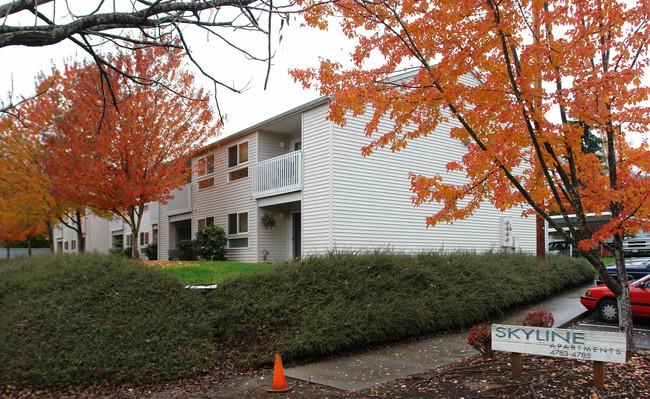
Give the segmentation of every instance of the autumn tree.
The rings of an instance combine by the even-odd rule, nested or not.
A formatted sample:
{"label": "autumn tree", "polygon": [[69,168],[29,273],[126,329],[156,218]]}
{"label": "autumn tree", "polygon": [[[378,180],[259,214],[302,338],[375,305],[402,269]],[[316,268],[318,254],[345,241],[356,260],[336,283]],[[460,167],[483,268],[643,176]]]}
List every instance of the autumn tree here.
{"label": "autumn tree", "polygon": [[[219,48],[233,48],[248,58],[270,64],[272,53],[272,19],[277,16],[283,23],[288,17],[287,9],[291,4],[264,0],[193,0],[121,1],[25,0],[5,0],[0,5],[0,17],[4,21],[0,26],[0,49],[12,46],[23,46],[40,47],[54,45],[63,41],[71,41],[93,60],[101,73],[117,72],[137,83],[146,83],[147,77],[134,75],[103,55],[100,49],[114,43],[132,51],[143,45],[172,49],[182,49],[189,54],[190,62],[195,63],[199,71],[219,87],[239,92],[240,88],[210,73],[210,68],[197,62],[191,51],[192,35],[186,33],[192,31],[203,37],[211,37],[217,44],[215,51]],[[239,41],[229,36],[236,31],[257,32],[268,44],[262,54],[248,48],[243,39]],[[17,103],[10,98],[4,104],[0,103],[0,112],[10,111]],[[142,36],[134,37],[132,32],[142,32]]]}
{"label": "autumn tree", "polygon": [[[648,196],[650,164],[647,139],[648,110],[648,87],[644,79],[648,65],[649,9],[645,2],[632,3],[612,0],[479,0],[383,1],[343,0],[316,5],[317,1],[301,0],[307,24],[325,29],[334,14],[346,35],[359,43],[351,55],[351,67],[345,68],[338,62],[323,59],[319,68],[293,72],[305,85],[319,85],[322,93],[333,97],[330,118],[343,125],[347,116],[361,114],[372,108],[373,118],[364,131],[373,139],[362,150],[363,156],[383,147],[398,151],[414,139],[424,140],[446,121],[457,121],[450,135],[468,144],[466,155],[447,164],[447,173],[464,173],[465,184],[450,184],[444,173],[428,176],[411,173],[413,200],[416,205],[434,201],[442,204],[441,210],[427,219],[428,226],[471,217],[476,209],[488,202],[500,210],[521,206],[525,215],[539,215],[566,240],[577,246],[618,300],[619,327],[626,335],[629,352],[634,349],[630,299],[622,246],[624,235],[650,229]],[[603,163],[593,151],[582,151],[584,129],[574,121],[580,121],[602,140]],[[603,245],[615,254],[618,277],[610,277],[595,245]],[[596,233],[587,228],[587,213],[599,215],[611,211],[611,220]],[[391,79],[395,72],[413,71],[411,79]],[[379,123],[390,119],[388,133],[377,135]],[[560,214],[568,228],[564,231],[550,215]],[[378,67],[371,64],[379,58],[384,60]]]}
{"label": "autumn tree", "polygon": [[[137,239],[145,206],[150,202],[171,200],[170,192],[184,184],[190,172],[186,162],[191,154],[217,133],[220,123],[214,123],[208,95],[202,90],[194,87],[192,74],[181,66],[183,57],[180,50],[143,46],[135,51],[120,51],[110,56],[111,62],[129,73],[152,78],[150,85],[137,85],[118,73],[100,74],[90,63],[74,63],[61,72],[54,70],[55,83],[45,95],[37,98],[40,109],[47,109],[52,118],[44,122],[43,129],[51,156],[48,163],[48,170],[65,200],[77,205],[105,211],[123,220],[130,228],[133,235],[133,258],[140,256]],[[103,100],[110,92],[118,101],[114,104]]]}
{"label": "autumn tree", "polygon": [[48,216],[47,194],[40,180],[43,176],[33,162],[34,143],[19,135],[21,131],[17,127],[13,119],[6,116],[0,119],[0,138],[3,144],[0,148],[0,199],[0,241],[7,246],[7,258],[9,258],[12,244],[18,241],[28,240],[37,235],[44,233],[46,229],[46,220]]}

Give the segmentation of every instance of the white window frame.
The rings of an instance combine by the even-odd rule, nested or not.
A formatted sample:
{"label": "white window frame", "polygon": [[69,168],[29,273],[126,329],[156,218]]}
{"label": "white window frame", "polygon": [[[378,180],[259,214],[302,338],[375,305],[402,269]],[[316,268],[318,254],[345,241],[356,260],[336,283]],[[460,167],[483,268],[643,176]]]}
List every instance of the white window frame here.
{"label": "white window frame", "polygon": [[[249,240],[250,224],[250,212],[246,211],[241,212],[233,212],[227,214],[227,232],[228,248],[233,250],[240,249],[248,249],[250,244],[247,240],[247,247],[230,247],[231,240],[245,239]],[[240,231],[240,219],[242,215],[246,215],[246,224],[247,228],[246,231]],[[230,223],[231,215],[236,215],[235,220],[235,232],[231,234],[231,225]]]}
{"label": "white window frame", "polygon": [[[215,155],[212,153],[202,157],[197,160],[197,177],[202,177],[207,176],[214,173],[215,169]],[[208,159],[211,159],[211,168],[209,165]]]}
{"label": "white window frame", "polygon": [[[244,141],[227,147],[227,153],[226,155],[228,168],[227,169],[227,182],[232,182],[246,179],[250,178],[250,171],[248,165],[250,161],[250,146],[249,141]],[[231,179],[231,174],[238,171],[243,169],[247,169],[247,176],[235,179]],[[245,162],[241,162],[240,158],[241,146],[245,144],[247,148],[247,158]],[[235,163],[231,165],[231,148],[236,148],[236,156]]]}

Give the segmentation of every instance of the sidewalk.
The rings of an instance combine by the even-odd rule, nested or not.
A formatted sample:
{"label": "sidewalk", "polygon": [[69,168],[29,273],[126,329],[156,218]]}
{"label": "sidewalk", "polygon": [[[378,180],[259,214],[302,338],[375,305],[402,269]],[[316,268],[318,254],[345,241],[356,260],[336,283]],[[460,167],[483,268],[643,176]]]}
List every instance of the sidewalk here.
{"label": "sidewalk", "polygon": [[[398,378],[418,373],[479,353],[466,344],[467,332],[463,332],[396,346],[385,349],[308,365],[285,369],[285,375],[289,377],[347,390],[362,390]],[[526,313],[533,311],[544,310],[553,314],[555,321],[554,327],[565,327],[581,317],[587,311],[579,302],[580,297],[592,284],[587,284],[522,310],[505,318],[492,321],[501,324],[521,324]]]}

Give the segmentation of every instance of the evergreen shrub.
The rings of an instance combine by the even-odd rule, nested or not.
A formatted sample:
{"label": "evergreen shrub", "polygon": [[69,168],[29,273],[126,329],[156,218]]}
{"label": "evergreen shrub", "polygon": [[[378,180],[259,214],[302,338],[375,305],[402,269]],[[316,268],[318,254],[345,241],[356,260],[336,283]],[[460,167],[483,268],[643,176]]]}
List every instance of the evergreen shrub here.
{"label": "evergreen shrub", "polygon": [[156,242],[150,244],[146,247],[143,250],[148,260],[157,260],[158,258],[158,246]]}
{"label": "evergreen shrub", "polygon": [[227,240],[225,230],[217,225],[208,225],[200,228],[197,233],[195,240],[193,240],[192,244],[195,256],[202,259],[212,261],[218,261],[225,260]]}
{"label": "evergreen shrub", "polygon": [[177,259],[181,261],[192,261],[196,260],[196,256],[194,252],[194,246],[192,241],[188,240],[180,240],[176,245],[176,251],[177,249],[176,255]]}

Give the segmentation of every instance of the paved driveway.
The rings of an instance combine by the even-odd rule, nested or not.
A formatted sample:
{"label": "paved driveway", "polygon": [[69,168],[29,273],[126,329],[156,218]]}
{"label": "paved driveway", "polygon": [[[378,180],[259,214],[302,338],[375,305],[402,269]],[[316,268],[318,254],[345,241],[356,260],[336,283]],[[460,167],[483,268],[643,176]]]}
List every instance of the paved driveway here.
{"label": "paved driveway", "polygon": [[[637,348],[646,349],[650,349],[650,319],[646,318],[634,318],[634,327],[635,343]],[[601,321],[596,312],[590,312],[587,317],[575,325],[575,328],[587,330],[596,330],[614,332],[619,332],[617,324],[608,323]]]}

